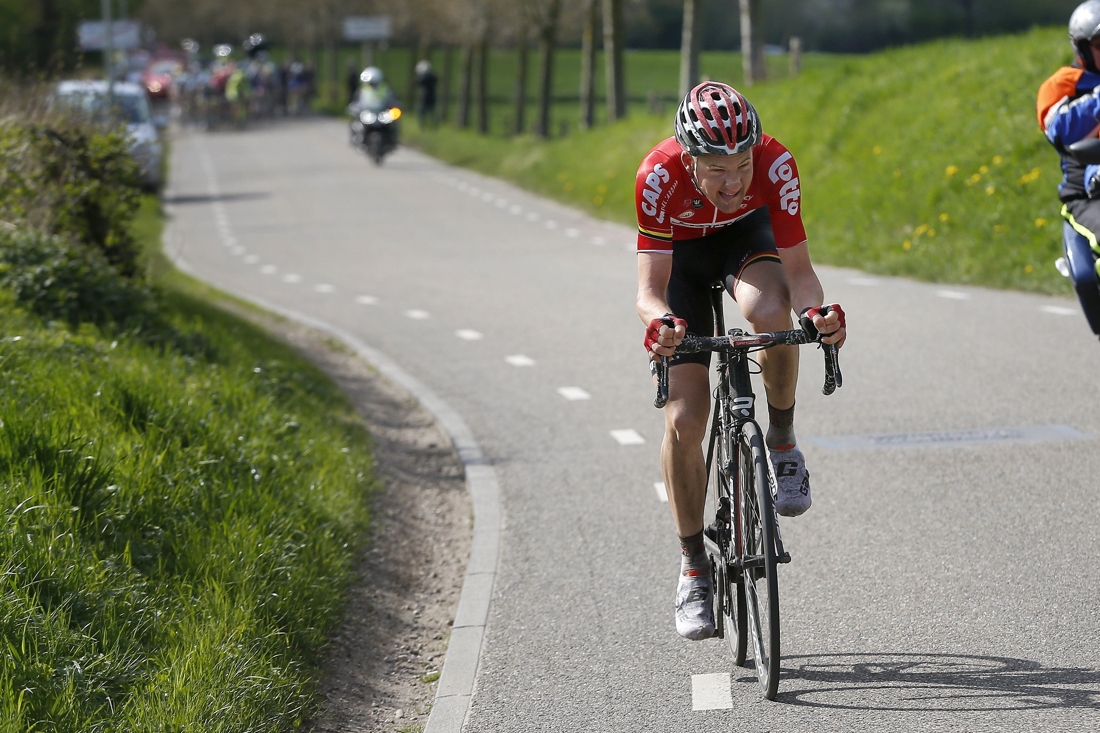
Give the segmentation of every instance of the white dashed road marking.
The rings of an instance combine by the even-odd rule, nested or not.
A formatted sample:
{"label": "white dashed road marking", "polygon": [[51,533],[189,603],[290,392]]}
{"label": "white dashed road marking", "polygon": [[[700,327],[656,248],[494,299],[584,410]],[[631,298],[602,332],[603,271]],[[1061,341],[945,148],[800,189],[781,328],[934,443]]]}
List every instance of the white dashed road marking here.
{"label": "white dashed road marking", "polygon": [[574,228],[570,228],[565,230],[566,236],[573,238],[579,237],[579,230]]}
{"label": "white dashed road marking", "polygon": [[471,341],[479,340],[483,338],[483,334],[475,330],[469,329],[460,329],[455,332],[457,337],[464,340]]}
{"label": "white dashed road marking", "polygon": [[509,210],[510,214],[516,215],[521,214],[523,210],[519,205],[513,205]]}
{"label": "white dashed road marking", "polygon": [[591,395],[581,388],[577,387],[562,387],[557,390],[557,392],[566,399],[572,401],[587,400],[591,398]]}
{"label": "white dashed road marking", "polygon": [[360,295],[355,298],[356,302],[363,305],[373,305],[378,303],[378,298],[374,296],[366,295]]}
{"label": "white dashed road marking", "polygon": [[663,503],[668,503],[669,500],[665,484],[662,480],[654,483],[654,488],[657,494],[659,500]]}
{"label": "white dashed road marking", "polygon": [[530,212],[527,216],[528,221],[534,222],[539,219],[539,214],[536,212]]}
{"label": "white dashed road marking", "polygon": [[947,299],[962,300],[966,300],[970,298],[969,294],[957,291],[944,290],[940,290],[935,294],[939,297]]}
{"label": "white dashed road marking", "polygon": [[602,246],[606,244],[606,238],[599,236],[592,238],[592,244],[599,246]]}
{"label": "white dashed road marking", "polygon": [[1045,306],[1041,306],[1040,310],[1047,313],[1066,316],[1075,315],[1078,311],[1075,309],[1058,306],[1047,305]]}
{"label": "white dashed road marking", "polygon": [[284,282],[289,283],[296,283],[300,282],[301,278],[298,274],[287,274],[282,277]]}
{"label": "white dashed road marking", "polygon": [[259,256],[255,255],[249,255],[243,259],[246,264],[255,264],[259,262]]}
{"label": "white dashed road marking", "polygon": [[330,284],[318,284],[314,286],[314,290],[319,293],[331,293],[335,292],[335,287]]}
{"label": "white dashed road marking", "polygon": [[619,429],[610,431],[611,436],[621,445],[640,445],[646,442],[644,438],[633,429]]}
{"label": "white dashed road marking", "polygon": [[260,273],[267,275],[275,274],[277,271],[277,267],[273,265],[265,265],[260,268]]}
{"label": "white dashed road marking", "polygon": [[556,229],[558,225],[556,221],[552,220],[549,220],[545,222],[545,227],[548,229]]}
{"label": "white dashed road marking", "polygon": [[430,314],[426,311],[413,309],[415,310],[409,310],[404,313],[405,316],[411,319],[418,320],[424,320],[429,318]]}
{"label": "white dashed road marking", "polygon": [[516,355],[510,355],[505,357],[506,362],[516,367],[529,367],[535,365],[535,360],[525,355],[518,354]]}
{"label": "white dashed road marking", "polygon": [[860,277],[853,277],[848,279],[848,283],[852,285],[863,286],[877,286],[879,281],[872,278]]}
{"label": "white dashed road marking", "polygon": [[245,254],[246,250],[243,246],[235,246],[229,251],[235,256],[241,256]]}
{"label": "white dashed road marking", "polygon": [[698,711],[722,709],[732,709],[733,705],[731,685],[731,675],[727,673],[708,674],[692,675],[692,707],[694,711]]}

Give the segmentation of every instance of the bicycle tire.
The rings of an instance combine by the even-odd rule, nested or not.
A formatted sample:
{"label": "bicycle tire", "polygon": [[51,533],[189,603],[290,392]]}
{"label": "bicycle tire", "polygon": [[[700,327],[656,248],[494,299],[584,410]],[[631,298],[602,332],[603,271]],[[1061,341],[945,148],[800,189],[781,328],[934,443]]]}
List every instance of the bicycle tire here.
{"label": "bicycle tire", "polygon": [[743,424],[739,442],[739,481],[742,494],[740,525],[742,529],[746,558],[759,558],[759,562],[743,572],[747,623],[752,643],[757,677],[766,699],[774,700],[778,690],[780,666],[780,623],[776,543],[776,520],[768,470],[768,460],[759,426],[751,421]]}

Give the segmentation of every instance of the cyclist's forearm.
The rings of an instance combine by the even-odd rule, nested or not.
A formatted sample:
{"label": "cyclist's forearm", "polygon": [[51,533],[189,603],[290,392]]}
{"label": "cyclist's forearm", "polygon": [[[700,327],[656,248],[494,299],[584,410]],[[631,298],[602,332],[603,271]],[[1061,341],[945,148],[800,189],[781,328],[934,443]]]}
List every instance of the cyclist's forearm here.
{"label": "cyclist's forearm", "polygon": [[800,272],[790,278],[791,296],[791,306],[795,314],[799,314],[807,308],[818,306],[824,302],[823,289],[815,272],[811,268],[806,272]]}
{"label": "cyclist's forearm", "polygon": [[667,290],[672,268],[672,259],[671,255],[638,253],[638,290],[636,304],[637,313],[644,324],[648,324],[654,319],[659,318],[671,311],[667,299]]}

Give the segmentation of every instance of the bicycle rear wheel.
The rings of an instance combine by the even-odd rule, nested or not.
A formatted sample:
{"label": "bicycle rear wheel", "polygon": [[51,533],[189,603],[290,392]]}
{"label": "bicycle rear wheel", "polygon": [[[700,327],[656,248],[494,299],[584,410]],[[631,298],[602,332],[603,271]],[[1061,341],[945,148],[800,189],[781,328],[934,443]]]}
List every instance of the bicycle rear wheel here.
{"label": "bicycle rear wheel", "polygon": [[740,524],[744,545],[744,586],[748,632],[752,642],[757,676],[766,699],[773,700],[777,694],[780,668],[780,625],[776,543],[776,520],[768,470],[768,460],[759,426],[751,421],[743,425],[738,445],[739,459],[739,482],[742,498]]}

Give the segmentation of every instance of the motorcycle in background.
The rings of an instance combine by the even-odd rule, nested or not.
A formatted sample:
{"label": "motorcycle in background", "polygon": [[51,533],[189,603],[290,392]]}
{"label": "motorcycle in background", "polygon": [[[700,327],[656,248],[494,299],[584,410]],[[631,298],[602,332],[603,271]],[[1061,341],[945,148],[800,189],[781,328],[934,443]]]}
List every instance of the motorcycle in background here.
{"label": "motorcycle in background", "polygon": [[[1070,279],[1089,325],[1094,334],[1100,337],[1100,273],[1097,268],[1100,264],[1100,252],[1094,250],[1089,238],[1074,228],[1068,220],[1063,223],[1063,256],[1056,261],[1055,266],[1062,275]],[[1066,152],[1077,161],[1087,166],[1100,165],[1100,138],[1089,138],[1066,147]]]}
{"label": "motorcycle in background", "polygon": [[352,118],[350,124],[351,143],[364,151],[376,165],[381,165],[385,156],[397,148],[398,136],[398,121],[403,113],[400,108],[379,103],[363,104],[356,102],[348,106],[348,111]]}

